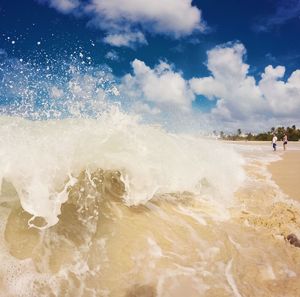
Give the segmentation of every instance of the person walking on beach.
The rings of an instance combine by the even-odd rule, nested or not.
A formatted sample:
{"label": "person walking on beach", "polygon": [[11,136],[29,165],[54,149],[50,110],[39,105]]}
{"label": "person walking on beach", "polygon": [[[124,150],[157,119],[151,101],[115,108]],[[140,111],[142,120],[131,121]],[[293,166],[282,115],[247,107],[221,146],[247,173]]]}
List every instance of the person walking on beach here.
{"label": "person walking on beach", "polygon": [[288,141],[287,134],[285,134],[283,138],[283,146],[284,150],[286,150],[286,146]]}
{"label": "person walking on beach", "polygon": [[276,151],[276,147],[277,143],[276,145],[277,139],[277,138],[275,134],[273,134],[272,144],[273,148],[273,151]]}

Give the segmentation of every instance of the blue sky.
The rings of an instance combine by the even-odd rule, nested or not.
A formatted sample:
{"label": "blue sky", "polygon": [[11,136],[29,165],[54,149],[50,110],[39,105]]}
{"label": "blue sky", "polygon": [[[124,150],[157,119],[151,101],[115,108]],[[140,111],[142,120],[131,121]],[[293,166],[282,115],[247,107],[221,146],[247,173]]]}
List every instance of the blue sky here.
{"label": "blue sky", "polygon": [[105,64],[110,67],[118,89],[124,97],[134,99],[131,108],[143,113],[162,118],[170,110],[192,121],[203,121],[217,128],[226,126],[229,130],[242,126],[255,130],[273,126],[299,124],[300,100],[300,19],[300,0],[258,0],[246,1],[230,0],[226,1],[206,0],[199,1],[181,0],[155,0],[147,2],[138,0],[21,0],[0,0],[0,48],[8,59],[39,60],[40,68],[44,59],[67,59],[73,53],[90,57],[90,65],[97,67]]}

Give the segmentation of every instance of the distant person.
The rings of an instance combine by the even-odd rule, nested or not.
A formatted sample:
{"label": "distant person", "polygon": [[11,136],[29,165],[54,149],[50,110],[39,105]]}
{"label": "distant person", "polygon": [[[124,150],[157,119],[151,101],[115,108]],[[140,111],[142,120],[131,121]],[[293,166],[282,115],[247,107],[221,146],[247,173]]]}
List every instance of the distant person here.
{"label": "distant person", "polygon": [[273,151],[276,151],[277,139],[276,135],[274,133],[273,135],[272,143],[273,149]]}
{"label": "distant person", "polygon": [[288,139],[286,133],[283,138],[283,146],[284,150],[286,150],[286,146],[288,142]]}

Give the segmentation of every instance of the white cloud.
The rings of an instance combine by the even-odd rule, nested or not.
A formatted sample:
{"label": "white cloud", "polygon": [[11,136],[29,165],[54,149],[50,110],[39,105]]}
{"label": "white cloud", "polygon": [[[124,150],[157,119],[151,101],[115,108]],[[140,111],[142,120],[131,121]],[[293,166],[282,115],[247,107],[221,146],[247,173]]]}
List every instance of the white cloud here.
{"label": "white cloud", "polygon": [[200,115],[213,125],[224,129],[224,123],[233,130],[236,125],[240,127],[249,127],[253,131],[278,124],[285,125],[291,125],[290,121],[297,125],[300,111],[300,70],[295,71],[285,80],[285,67],[281,66],[274,67],[270,65],[266,67],[259,80],[249,74],[250,66],[245,62],[246,48],[240,43],[231,43],[216,47],[208,52],[207,66],[211,73],[209,77],[202,77],[185,80],[180,72],[176,72],[172,66],[165,62],[161,62],[153,68],[149,67],[142,61],[136,59],[132,63],[133,73],[123,76],[120,91],[133,101],[136,110],[150,114],[156,114],[152,108],[158,108],[163,112],[171,111],[170,106],[175,106],[178,111],[192,111],[191,105],[195,98],[196,93],[216,102],[211,111]]}
{"label": "white cloud", "polygon": [[212,109],[211,114],[217,118],[230,121],[243,120],[252,122],[269,118],[297,118],[300,111],[300,70],[294,71],[288,79],[284,82],[285,67],[281,66],[274,67],[270,65],[266,67],[261,79],[258,81],[248,73],[249,69],[249,65],[244,62],[246,51],[245,47],[240,43],[236,43],[217,47],[208,52],[208,60],[207,67],[211,71],[212,75],[208,77],[200,78],[193,78],[190,82],[192,90],[197,94],[205,96],[209,99],[216,99],[216,107]]}
{"label": "white cloud", "polygon": [[182,110],[188,110],[191,108],[191,104],[195,97],[188,84],[179,72],[175,72],[169,64],[162,62],[152,69],[149,67],[142,61],[135,59],[132,63],[133,71],[133,75],[129,74],[123,76],[121,88],[128,98],[137,99],[141,99],[155,104],[161,107],[171,106],[169,105],[175,106]]}
{"label": "white cloud", "polygon": [[126,32],[128,33],[116,34],[111,34],[107,36],[104,38],[104,42],[109,44],[113,46],[120,47],[124,46],[129,47],[134,47],[136,43],[137,44],[147,44],[147,42],[143,33],[139,32]]}
{"label": "white cloud", "polygon": [[207,66],[213,76],[202,78],[193,78],[190,82],[192,88],[196,94],[200,94],[206,96],[211,99],[215,98],[218,100],[215,109],[213,109],[213,113],[228,119],[233,118],[237,118],[239,119],[251,116],[255,113],[262,113],[267,110],[267,106],[260,89],[257,85],[254,77],[248,75],[249,65],[245,64],[243,60],[244,56],[246,53],[245,47],[239,43],[232,45],[217,47],[208,52],[208,62]]}
{"label": "white cloud", "polygon": [[283,79],[285,72],[285,67],[281,66],[278,66],[274,68],[271,66],[265,67],[265,71],[260,82],[259,81],[259,86],[268,102],[270,109],[275,116],[287,117],[292,116],[299,116],[300,110],[300,70],[294,71],[287,80],[286,83]]}
{"label": "white cloud", "polygon": [[154,0],[150,1],[132,0],[92,0],[88,1],[82,0],[38,0],[45,3],[63,13],[72,13],[76,15],[85,16],[89,18],[89,24],[105,31],[107,35],[104,41],[116,46],[132,46],[132,42],[146,44],[143,32],[148,32],[167,35],[176,38],[192,34],[196,30],[201,31],[205,30],[206,26],[202,19],[201,12],[197,7],[192,5],[192,0]]}
{"label": "white cloud", "polygon": [[50,7],[54,8],[60,12],[66,14],[73,12],[74,12],[75,9],[79,8],[80,4],[80,1],[78,0],[39,0],[39,2],[43,3],[47,3]]}
{"label": "white cloud", "polygon": [[176,36],[183,36],[191,33],[196,29],[204,29],[204,26],[201,22],[201,11],[196,7],[191,5],[191,0],[154,0],[150,1],[130,0],[92,0],[90,4],[87,5],[86,10],[93,14],[95,24],[102,28],[109,27],[122,27],[124,23],[132,25],[139,24],[150,29],[154,32],[172,34]]}
{"label": "white cloud", "polygon": [[109,51],[108,51],[105,56],[106,59],[113,61],[117,61],[119,60],[119,56],[117,52],[113,50]]}
{"label": "white cloud", "polygon": [[157,115],[162,112],[161,111],[159,108],[155,107],[151,107],[147,104],[143,102],[135,102],[133,105],[133,110],[138,113],[154,115]]}

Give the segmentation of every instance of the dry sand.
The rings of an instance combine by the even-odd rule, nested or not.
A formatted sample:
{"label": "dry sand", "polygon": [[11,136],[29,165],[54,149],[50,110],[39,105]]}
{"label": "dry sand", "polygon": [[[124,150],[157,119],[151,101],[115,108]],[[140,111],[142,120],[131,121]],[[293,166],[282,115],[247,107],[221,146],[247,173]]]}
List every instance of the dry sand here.
{"label": "dry sand", "polygon": [[271,163],[268,168],[272,174],[272,178],[281,189],[286,194],[291,198],[296,200],[300,202],[300,150],[294,150],[292,151],[286,151],[281,154],[282,159],[276,162]]}

